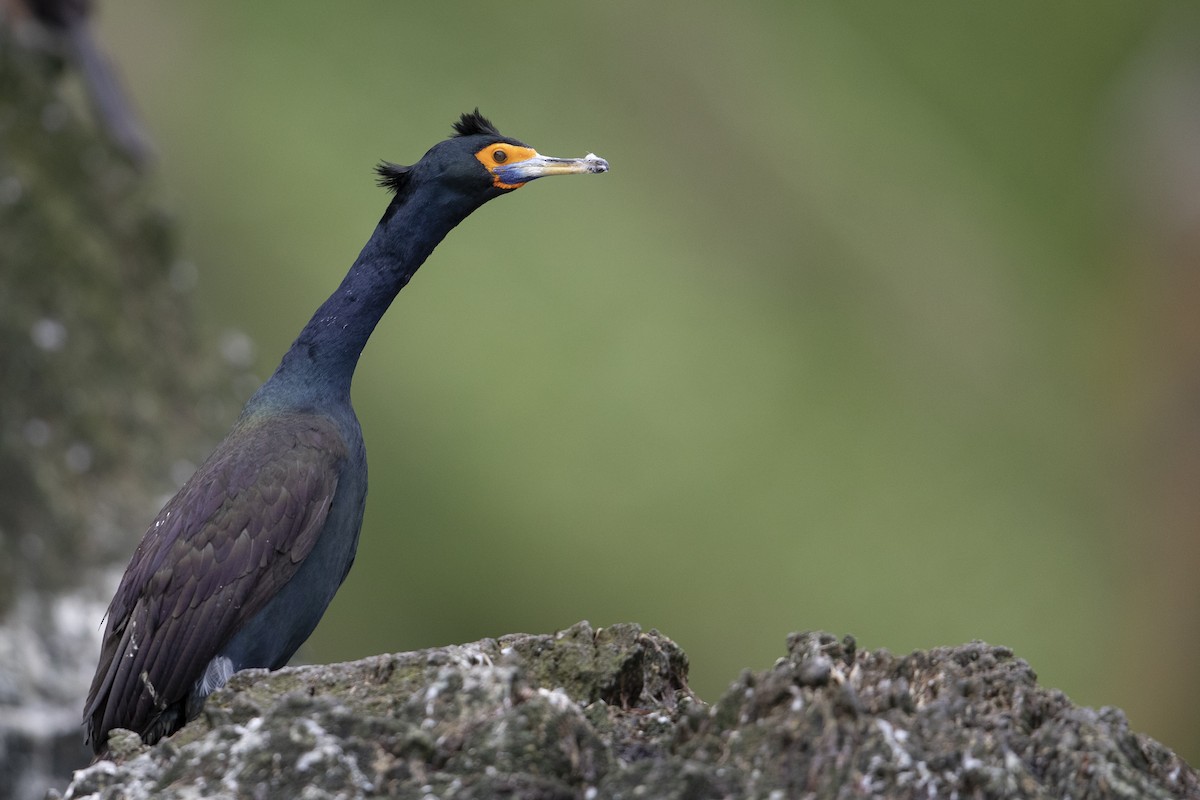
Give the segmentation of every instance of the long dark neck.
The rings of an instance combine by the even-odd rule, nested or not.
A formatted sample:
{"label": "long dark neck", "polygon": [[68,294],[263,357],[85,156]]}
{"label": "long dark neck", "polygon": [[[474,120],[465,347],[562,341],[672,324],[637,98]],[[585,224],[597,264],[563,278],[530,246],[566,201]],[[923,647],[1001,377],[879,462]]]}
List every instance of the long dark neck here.
{"label": "long dark neck", "polygon": [[443,238],[478,205],[464,204],[461,197],[435,196],[418,188],[394,199],[337,290],[316,311],[283,358],[275,372],[247,407],[261,403],[305,406],[330,399],[348,402],[351,379],[363,348],[392,301]]}

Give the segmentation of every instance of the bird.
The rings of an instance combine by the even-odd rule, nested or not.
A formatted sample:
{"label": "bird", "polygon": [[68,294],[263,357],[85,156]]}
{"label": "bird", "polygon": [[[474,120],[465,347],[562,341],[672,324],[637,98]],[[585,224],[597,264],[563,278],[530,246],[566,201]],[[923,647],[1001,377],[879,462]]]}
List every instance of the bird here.
{"label": "bird", "polygon": [[517,139],[506,137],[477,109],[458,118],[449,137],[436,144],[411,166],[382,162],[376,167],[378,184],[391,192],[390,204],[341,283],[305,325],[268,380],[249,398],[229,433],[158,514],[140,540],[108,607],[99,660],[84,707],[85,740],[99,761],[107,752],[109,732],[116,728],[133,730],[148,745],[174,733],[201,712],[205,698],[241,669],[284,667],[316,626],[354,562],[367,493],[367,462],[361,429],[350,400],[351,381],[363,347],[393,300],[448,232],[485,203],[542,176],[606,173],[608,162],[590,153],[584,158],[548,158]]}

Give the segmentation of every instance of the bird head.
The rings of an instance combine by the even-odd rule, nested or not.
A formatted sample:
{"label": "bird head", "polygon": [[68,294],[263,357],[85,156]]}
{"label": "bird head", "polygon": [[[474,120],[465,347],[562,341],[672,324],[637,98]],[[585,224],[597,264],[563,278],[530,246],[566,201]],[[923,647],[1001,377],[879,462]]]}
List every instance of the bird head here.
{"label": "bird head", "polygon": [[601,173],[608,170],[608,162],[590,153],[582,158],[560,158],[544,156],[521,141],[504,136],[477,110],[464,115],[454,125],[454,135],[432,147],[415,165],[406,166],[383,162],[377,168],[380,185],[401,196],[410,191],[417,182],[435,182],[445,188],[476,196],[481,201],[512,191],[537,178],[555,175]]}

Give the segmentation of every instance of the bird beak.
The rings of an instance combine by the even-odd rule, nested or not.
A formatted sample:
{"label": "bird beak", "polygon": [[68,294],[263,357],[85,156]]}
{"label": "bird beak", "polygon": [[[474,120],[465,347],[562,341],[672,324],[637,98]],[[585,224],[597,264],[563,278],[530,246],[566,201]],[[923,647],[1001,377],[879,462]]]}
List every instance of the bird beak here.
{"label": "bird beak", "polygon": [[523,160],[495,165],[492,170],[499,183],[514,187],[541,177],[557,175],[602,173],[608,171],[609,166],[607,161],[591,153],[582,158],[559,158],[544,156],[535,152],[533,156]]}

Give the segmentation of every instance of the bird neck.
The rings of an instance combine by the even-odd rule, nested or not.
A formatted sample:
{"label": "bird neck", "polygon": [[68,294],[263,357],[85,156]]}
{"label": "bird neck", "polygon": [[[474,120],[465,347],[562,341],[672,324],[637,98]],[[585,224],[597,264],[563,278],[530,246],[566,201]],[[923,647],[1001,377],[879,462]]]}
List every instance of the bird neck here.
{"label": "bird neck", "polygon": [[395,197],[337,290],[316,311],[283,358],[277,370],[249,403],[248,408],[261,404],[312,407],[332,401],[348,403],[351,380],[363,348],[392,301],[447,233],[479,206],[461,197],[417,189]]}

